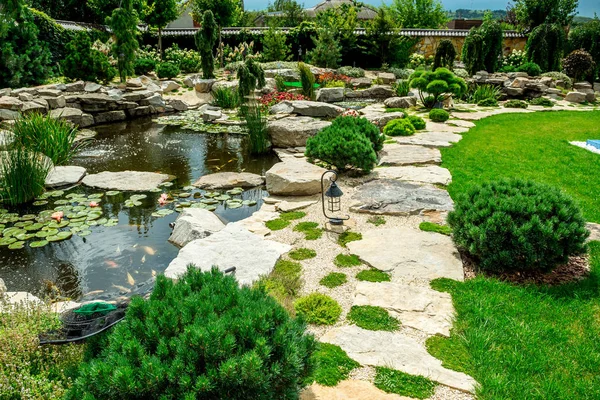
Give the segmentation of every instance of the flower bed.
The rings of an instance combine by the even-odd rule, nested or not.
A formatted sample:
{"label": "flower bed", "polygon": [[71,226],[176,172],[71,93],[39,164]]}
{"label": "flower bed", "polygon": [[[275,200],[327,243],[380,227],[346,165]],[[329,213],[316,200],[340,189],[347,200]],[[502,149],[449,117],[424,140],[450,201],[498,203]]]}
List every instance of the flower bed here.
{"label": "flower bed", "polygon": [[266,107],[270,107],[283,101],[304,100],[309,100],[304,95],[287,92],[279,92],[275,91],[264,95],[260,98],[260,102],[262,106]]}

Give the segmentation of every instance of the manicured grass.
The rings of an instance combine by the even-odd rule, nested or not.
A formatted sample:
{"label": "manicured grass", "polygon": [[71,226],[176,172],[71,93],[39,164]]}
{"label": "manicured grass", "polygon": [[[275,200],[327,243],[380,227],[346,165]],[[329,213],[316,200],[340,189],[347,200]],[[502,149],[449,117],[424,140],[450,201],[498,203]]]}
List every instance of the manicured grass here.
{"label": "manicured grass", "polygon": [[319,283],[324,286],[328,288],[332,288],[340,286],[347,282],[347,277],[346,275],[342,273],[332,272],[321,279]]}
{"label": "manicured grass", "polygon": [[347,243],[348,243],[352,241],[362,240],[362,235],[363,234],[355,232],[347,231],[339,235],[338,240],[338,244],[342,246],[342,247],[346,247]]}
{"label": "manicured grass", "polygon": [[385,218],[380,216],[373,216],[368,219],[367,222],[372,224],[376,226],[384,225],[386,222]]}
{"label": "manicured grass", "polygon": [[370,269],[359,272],[356,276],[356,278],[361,281],[378,282],[386,282],[392,280],[389,274],[385,272],[375,269]]}
{"label": "manicured grass", "polygon": [[490,117],[476,122],[477,126],[463,135],[463,139],[450,148],[442,149],[443,162],[442,166],[448,168],[452,174],[453,179],[448,189],[452,197],[465,191],[470,185],[503,177],[515,177],[533,180],[560,188],[573,197],[582,208],[585,217],[588,221],[600,223],[600,155],[591,152],[569,144],[568,141],[582,141],[600,137],[600,111],[588,112],[562,112],[519,114],[507,114]]}
{"label": "manicured grass", "polygon": [[335,265],[342,268],[357,266],[362,264],[358,256],[352,254],[348,255],[342,254],[338,254],[340,255],[337,255],[334,261]]}
{"label": "manicured grass", "polygon": [[299,261],[302,260],[310,259],[316,257],[317,253],[314,250],[306,248],[299,248],[289,252],[288,255],[291,259]]}
{"label": "manicured grass", "polygon": [[374,381],[374,385],[380,389],[386,392],[417,399],[425,399],[433,396],[437,384],[434,382],[422,376],[415,376],[399,371],[384,367],[376,367],[376,375]]}
{"label": "manicured grass", "polygon": [[397,319],[389,315],[388,311],[381,307],[371,306],[352,306],[350,311],[347,316],[347,319],[361,328],[369,330],[380,331],[392,331],[397,330],[400,324]]}
{"label": "manicured grass", "polygon": [[419,226],[420,230],[430,232],[434,232],[450,236],[452,232],[451,228],[449,226],[437,224],[429,222],[422,222]]}
{"label": "manicured grass", "polygon": [[294,231],[301,232],[305,234],[305,240],[316,240],[322,237],[323,230],[320,228],[318,228],[319,224],[315,222],[311,222],[307,221],[308,222],[303,222],[299,223],[294,227]]}
{"label": "manicured grass", "polygon": [[317,365],[313,376],[314,380],[319,384],[326,386],[335,386],[341,381],[347,379],[349,374],[353,369],[358,368],[360,364],[348,357],[347,353],[338,346],[326,343],[320,343],[319,348],[313,355]]}

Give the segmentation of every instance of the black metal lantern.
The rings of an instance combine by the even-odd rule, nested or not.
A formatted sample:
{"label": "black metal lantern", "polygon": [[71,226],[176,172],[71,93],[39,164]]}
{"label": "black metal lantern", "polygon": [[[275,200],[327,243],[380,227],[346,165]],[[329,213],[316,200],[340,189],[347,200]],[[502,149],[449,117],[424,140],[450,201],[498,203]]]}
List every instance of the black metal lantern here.
{"label": "black metal lantern", "polygon": [[[341,218],[339,217],[332,217],[327,215],[327,211],[333,213],[341,211],[341,198],[343,194],[342,190],[339,187],[336,182],[338,177],[337,172],[328,169],[322,176],[321,180],[323,215],[330,220],[328,221],[333,225],[342,225],[344,220],[348,220],[349,216]],[[333,174],[333,176],[329,178],[329,187],[325,191],[325,176],[328,174]],[[326,202],[327,204],[327,210],[326,207]]]}

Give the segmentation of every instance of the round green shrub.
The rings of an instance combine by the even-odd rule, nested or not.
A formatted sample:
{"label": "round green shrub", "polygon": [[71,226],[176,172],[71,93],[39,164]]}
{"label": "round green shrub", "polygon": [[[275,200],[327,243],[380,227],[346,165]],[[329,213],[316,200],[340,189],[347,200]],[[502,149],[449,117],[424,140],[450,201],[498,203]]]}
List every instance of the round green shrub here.
{"label": "round green shrub", "polygon": [[415,129],[416,130],[421,130],[426,128],[426,123],[424,119],[415,115],[409,115],[407,118],[411,123]]}
{"label": "round green shrub", "polygon": [[343,75],[354,78],[360,78],[365,76],[365,72],[364,69],[360,68],[347,66],[343,66],[343,67],[338,68],[337,73]]}
{"label": "round green shrub", "polygon": [[384,134],[390,136],[410,136],[415,133],[415,129],[410,120],[408,119],[396,119],[387,123],[384,129]]}
{"label": "round green shrub", "polygon": [[568,260],[569,256],[586,252],[585,240],[589,234],[585,227],[585,221],[579,209],[573,200],[558,189],[534,182],[516,179],[504,179],[475,186],[457,198],[454,211],[449,214],[448,219],[455,243],[477,260],[482,269],[496,271],[552,270],[555,266]]}
{"label": "round green shrub", "polygon": [[134,65],[134,70],[137,76],[138,75],[145,75],[152,71],[156,70],[157,63],[156,61],[150,58],[139,58],[135,60]]}
{"label": "round green shrub", "polygon": [[429,117],[432,121],[437,122],[444,122],[448,120],[450,116],[450,114],[446,111],[442,109],[432,109],[429,114]]}
{"label": "round green shrub", "polygon": [[80,366],[78,377],[66,399],[219,399],[296,399],[305,379],[312,374],[313,365],[312,354],[316,347],[314,337],[305,334],[305,326],[293,318],[272,298],[262,290],[239,287],[235,279],[216,270],[204,273],[191,267],[176,283],[162,275],[158,277],[149,301],[134,296],[129,306],[125,319],[114,328],[107,338],[105,345],[99,347],[100,353]]}
{"label": "round green shrub", "polygon": [[498,72],[507,73],[516,72],[516,67],[512,65],[504,65],[506,66],[502,66],[498,71]]}
{"label": "round green shrub", "polygon": [[591,76],[594,71],[596,66],[592,57],[588,52],[583,49],[579,49],[572,52],[562,60],[562,67],[565,74],[577,81],[583,80]]}
{"label": "round green shrub", "polygon": [[517,72],[526,72],[528,75],[533,77],[538,76],[542,73],[542,71],[539,65],[533,62],[528,62],[523,64],[516,69]]}
{"label": "round green shrub", "polygon": [[326,295],[318,293],[313,293],[297,300],[295,304],[295,310],[298,316],[302,317],[306,322],[319,325],[332,325],[337,322],[341,314],[342,310],[339,304],[332,298]]}
{"label": "round green shrub", "polygon": [[478,106],[487,107],[493,107],[498,106],[498,101],[494,98],[486,98],[488,99],[483,99],[478,102],[477,104]]}
{"label": "round green shrub", "polygon": [[524,109],[528,107],[528,105],[525,101],[513,99],[505,102],[504,105],[505,108],[522,108]]}
{"label": "round green shrub", "polygon": [[158,77],[162,79],[162,78],[166,78],[171,79],[179,75],[180,71],[178,66],[170,62],[164,62],[159,64],[156,68],[156,72]]}

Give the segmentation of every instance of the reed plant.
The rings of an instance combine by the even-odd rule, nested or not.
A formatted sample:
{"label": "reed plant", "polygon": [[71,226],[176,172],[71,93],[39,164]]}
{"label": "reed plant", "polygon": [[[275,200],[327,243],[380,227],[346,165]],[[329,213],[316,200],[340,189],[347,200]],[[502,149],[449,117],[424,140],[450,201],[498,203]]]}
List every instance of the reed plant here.
{"label": "reed plant", "polygon": [[471,87],[467,95],[467,99],[469,103],[476,104],[484,100],[490,99],[499,100],[501,96],[501,90],[497,87],[493,85],[487,84],[477,85]]}
{"label": "reed plant", "polygon": [[226,87],[218,87],[212,90],[213,105],[226,109],[233,109],[237,107],[240,103],[240,99],[238,93],[233,89]]}
{"label": "reed plant", "polygon": [[32,200],[40,195],[44,192],[45,181],[50,169],[52,168],[52,164],[48,158],[42,154],[33,151],[19,144],[17,144],[7,151],[0,153],[0,194],[2,202],[6,204],[13,205],[25,203]]}
{"label": "reed plant", "polygon": [[246,122],[246,126],[249,133],[250,151],[253,154],[263,154],[267,152],[269,148],[267,125],[267,121],[260,106],[254,102],[247,103],[241,107],[241,113]]}

